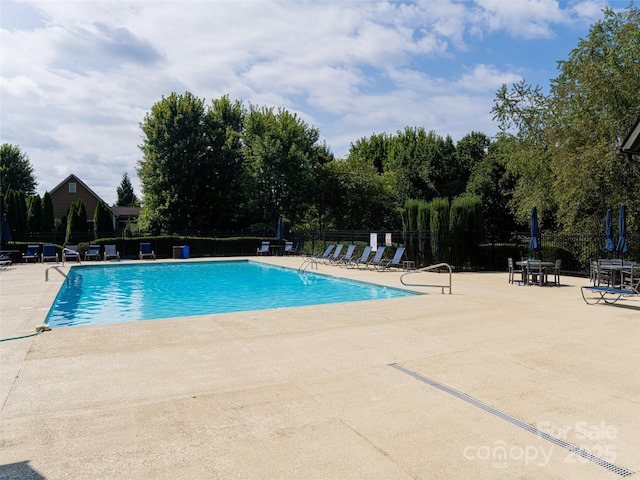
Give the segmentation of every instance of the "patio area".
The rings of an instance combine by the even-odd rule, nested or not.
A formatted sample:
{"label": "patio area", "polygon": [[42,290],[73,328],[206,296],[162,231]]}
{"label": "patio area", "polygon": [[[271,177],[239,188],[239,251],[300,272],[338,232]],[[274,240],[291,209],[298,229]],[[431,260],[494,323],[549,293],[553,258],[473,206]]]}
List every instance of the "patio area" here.
{"label": "patio area", "polygon": [[[57,329],[34,336],[0,343],[0,478],[43,479],[93,478],[184,479],[202,478],[277,479],[309,478],[374,479],[595,479],[640,478],[640,298],[632,298],[613,305],[585,305],[579,289],[590,280],[565,276],[557,289],[510,285],[505,273],[453,273],[453,294],[441,294],[439,288],[411,287],[424,295],[396,299]],[[64,278],[54,273],[44,282],[46,264],[18,264],[0,272],[0,338],[28,335],[43,322]],[[404,272],[360,270],[320,264],[317,272],[397,287]],[[300,257],[254,257],[250,260],[298,268]],[[424,274],[428,283],[446,283],[445,274]],[[577,446],[594,458],[586,458],[563,447]],[[532,427],[529,431],[510,418]]]}

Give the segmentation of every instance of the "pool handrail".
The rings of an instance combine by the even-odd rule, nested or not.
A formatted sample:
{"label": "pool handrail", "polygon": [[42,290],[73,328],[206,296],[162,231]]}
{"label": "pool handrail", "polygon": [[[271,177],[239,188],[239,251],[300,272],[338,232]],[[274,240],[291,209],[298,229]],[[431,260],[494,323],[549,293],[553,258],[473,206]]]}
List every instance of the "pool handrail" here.
{"label": "pool handrail", "polygon": [[69,284],[69,279],[67,275],[61,270],[59,266],[49,266],[45,271],[45,282],[48,282],[49,278],[48,272],[51,268],[57,271],[66,279],[67,284]]}
{"label": "pool handrail", "polygon": [[[452,292],[452,268],[449,264],[445,263],[440,263],[410,271],[402,275],[400,278],[401,283],[406,286],[431,287],[436,287],[441,288],[441,293],[444,294],[444,289],[448,288],[450,295]],[[422,284],[417,284],[405,283],[403,278],[408,275],[423,272],[437,269],[443,267],[447,267],[449,271],[449,281],[448,285]]]}
{"label": "pool handrail", "polygon": [[303,261],[303,262],[298,269],[298,273],[304,271],[308,268],[314,269],[314,265],[316,270],[318,269],[318,258],[314,256],[307,256]]}

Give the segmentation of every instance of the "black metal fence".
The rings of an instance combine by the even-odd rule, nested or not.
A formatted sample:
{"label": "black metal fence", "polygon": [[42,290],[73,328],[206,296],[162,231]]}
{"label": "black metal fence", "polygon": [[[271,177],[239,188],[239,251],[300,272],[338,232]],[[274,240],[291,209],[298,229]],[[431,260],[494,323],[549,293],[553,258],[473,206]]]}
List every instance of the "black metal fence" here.
{"label": "black metal fence", "polygon": [[[415,261],[418,267],[446,261],[458,270],[480,271],[502,271],[507,269],[507,258],[519,259],[532,257],[550,261],[562,259],[562,275],[588,275],[590,259],[605,258],[621,258],[618,253],[604,251],[605,235],[595,234],[571,235],[545,232],[541,234],[541,250],[533,253],[528,250],[529,232],[493,232],[490,239],[478,232],[416,232],[344,230],[340,231],[296,231],[289,233],[285,240],[243,232],[186,232],[182,234],[148,237],[128,237],[123,235],[114,237],[112,232],[96,240],[101,244],[115,244],[122,258],[137,258],[140,242],[150,242],[158,258],[171,258],[175,246],[188,245],[190,257],[253,256],[263,240],[269,240],[275,245],[290,241],[302,245],[302,253],[316,253],[324,251],[327,245],[338,243],[359,245],[358,251],[370,242],[373,233],[379,245],[391,244],[387,257],[391,257],[398,246],[406,246],[406,259]],[[14,234],[11,247],[26,252],[26,245],[52,243],[62,247],[65,236],[63,232]],[[623,259],[640,261],[640,235],[631,235],[627,238],[628,248]],[[88,232],[85,244],[97,242]]]}
{"label": "black metal fence", "polygon": [[389,240],[392,247],[403,246],[407,247],[406,258],[415,261],[418,267],[446,261],[458,270],[489,271],[502,271],[507,269],[507,258],[518,260],[525,258],[536,258],[548,261],[562,260],[562,275],[579,276],[588,275],[590,259],[607,258],[623,258],[629,260],[640,261],[640,235],[627,236],[628,251],[624,255],[604,250],[605,239],[603,234],[564,234],[543,232],[540,239],[541,249],[533,253],[528,249],[530,237],[528,232],[505,232],[493,233],[490,240],[486,238],[479,232],[468,231],[460,232],[450,231],[439,233],[422,232],[382,231],[375,232],[363,231],[298,231],[293,233],[293,242],[303,242],[305,251],[321,252],[327,244],[338,243],[348,244],[352,243],[365,245],[369,243],[371,233],[375,233],[378,244],[384,245]]}

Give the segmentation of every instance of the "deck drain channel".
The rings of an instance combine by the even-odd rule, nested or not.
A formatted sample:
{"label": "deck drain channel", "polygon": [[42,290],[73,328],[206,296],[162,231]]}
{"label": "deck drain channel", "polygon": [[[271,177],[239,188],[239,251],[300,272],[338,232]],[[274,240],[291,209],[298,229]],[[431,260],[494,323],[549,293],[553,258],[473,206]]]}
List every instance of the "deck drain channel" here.
{"label": "deck drain channel", "polygon": [[577,446],[547,433],[508,414],[494,408],[476,399],[402,366],[398,364],[391,364],[390,366],[422,382],[432,386],[457,398],[477,407],[533,434],[563,448],[568,451],[604,468],[623,477],[631,476],[634,472],[620,466],[616,465]]}

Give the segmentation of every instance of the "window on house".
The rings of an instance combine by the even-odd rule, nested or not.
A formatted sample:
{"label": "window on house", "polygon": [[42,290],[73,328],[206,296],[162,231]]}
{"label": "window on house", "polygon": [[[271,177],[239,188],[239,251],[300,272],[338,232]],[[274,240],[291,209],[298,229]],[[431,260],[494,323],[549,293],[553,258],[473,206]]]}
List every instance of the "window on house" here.
{"label": "window on house", "polygon": [[77,185],[75,182],[69,182],[68,187],[69,194],[70,193],[76,193],[76,189]]}

